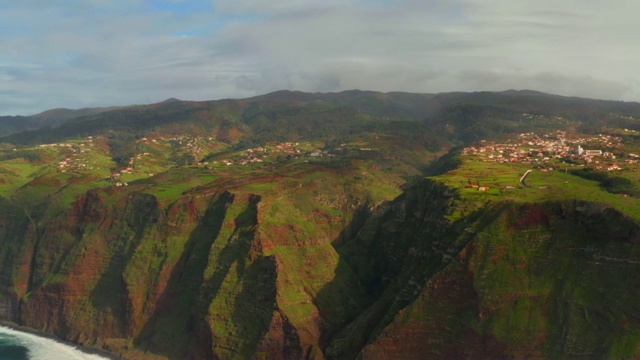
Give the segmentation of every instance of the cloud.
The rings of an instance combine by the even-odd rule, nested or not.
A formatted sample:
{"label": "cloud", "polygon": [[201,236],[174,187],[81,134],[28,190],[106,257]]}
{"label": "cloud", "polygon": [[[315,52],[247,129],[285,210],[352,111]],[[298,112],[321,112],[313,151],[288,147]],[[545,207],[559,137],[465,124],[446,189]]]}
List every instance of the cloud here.
{"label": "cloud", "polygon": [[569,0],[561,2],[547,0],[518,2],[503,0],[332,0],[322,1],[286,0],[262,1],[214,0],[181,1],[119,0],[19,1],[0,0],[0,91],[3,95],[0,114],[33,113],[53,107],[83,107],[152,102],[171,97],[197,100],[250,96],[282,89],[313,91],[337,91],[355,88],[386,91],[397,90],[421,92],[496,90],[529,88],[554,93],[612,99],[639,100],[636,69],[640,54],[640,44],[634,39],[640,28],[634,17],[636,4],[628,0],[598,1]]}

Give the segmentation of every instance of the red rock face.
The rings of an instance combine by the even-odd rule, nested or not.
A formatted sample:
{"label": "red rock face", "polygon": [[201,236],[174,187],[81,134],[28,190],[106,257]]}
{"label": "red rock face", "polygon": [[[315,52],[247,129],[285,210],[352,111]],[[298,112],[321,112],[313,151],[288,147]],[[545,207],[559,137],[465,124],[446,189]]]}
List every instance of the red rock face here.
{"label": "red rock face", "polygon": [[359,359],[391,359],[395,358],[410,359],[454,359],[458,358],[481,359],[494,359],[504,357],[504,346],[491,336],[480,334],[470,325],[481,316],[478,296],[473,285],[473,275],[460,267],[452,266],[436,276],[426,286],[412,305],[397,314],[394,321],[378,336],[374,342],[366,346],[359,355]]}
{"label": "red rock face", "polygon": [[537,226],[548,227],[550,226],[550,221],[548,216],[545,212],[544,206],[538,205],[532,205],[526,209],[526,212],[522,214],[514,214],[514,218],[519,220],[512,226],[517,230],[521,230],[531,228],[533,228]]}
{"label": "red rock face", "polygon": [[299,341],[299,337],[295,328],[280,311],[273,314],[272,320],[267,331],[256,349],[256,357],[261,358],[279,360],[302,358],[303,356]]}
{"label": "red rock face", "polygon": [[[35,270],[31,277],[30,294],[21,307],[21,322],[25,325],[80,342],[98,343],[100,338],[126,338],[132,336],[131,325],[135,323],[128,313],[127,291],[114,275],[110,274],[114,267],[114,255],[121,250],[122,244],[118,244],[118,227],[126,220],[115,215],[115,209],[102,206],[100,196],[94,193],[88,193],[85,197],[81,198],[67,215],[61,217],[44,228],[43,233],[47,235],[39,241],[37,252],[31,265]],[[51,274],[38,275],[39,267],[47,268]],[[109,295],[102,297],[97,292],[103,291]]]}

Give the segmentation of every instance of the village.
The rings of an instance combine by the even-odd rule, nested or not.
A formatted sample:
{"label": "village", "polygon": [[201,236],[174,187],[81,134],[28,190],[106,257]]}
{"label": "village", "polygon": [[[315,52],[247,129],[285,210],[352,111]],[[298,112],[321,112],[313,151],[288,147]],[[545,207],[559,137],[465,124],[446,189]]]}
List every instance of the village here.
{"label": "village", "polygon": [[585,136],[569,138],[566,132],[561,130],[539,136],[532,132],[518,134],[517,138],[508,140],[502,143],[482,141],[477,145],[463,148],[461,155],[466,156],[473,156],[482,161],[500,163],[516,163],[531,164],[543,171],[553,171],[553,163],[563,162],[575,165],[583,165],[601,171],[614,171],[623,169],[618,163],[633,164],[638,162],[640,155],[629,153],[623,161],[616,154],[623,144],[621,137],[603,134],[589,137]]}
{"label": "village", "polygon": [[[261,163],[270,158],[271,161],[278,161],[293,160],[305,157],[315,158],[319,157],[332,156],[327,150],[309,149],[310,144],[304,144],[289,142],[283,142],[273,145],[267,145],[250,148],[240,154],[233,159],[224,159],[220,161],[224,165],[240,165],[245,166],[254,163]],[[219,162],[213,161],[214,164]]]}
{"label": "village", "polygon": [[[192,157],[197,166],[213,167],[221,165],[229,166],[233,165],[244,166],[266,162],[278,162],[298,159],[303,157],[316,158],[334,156],[327,151],[315,149],[311,144],[303,143],[285,142],[250,148],[235,153],[231,156],[223,158],[206,160],[208,156],[204,154],[205,150],[215,153],[226,149],[217,144],[216,140],[210,137],[201,137],[180,136],[176,137],[163,137],[155,138],[145,137],[140,139],[136,148],[141,150],[134,156],[130,158],[126,167],[112,173],[110,178],[114,181],[115,186],[128,186],[126,182],[122,181],[122,175],[135,173],[136,169],[140,169],[145,157],[154,156],[148,152],[143,150],[153,147],[165,147],[170,144],[173,151],[179,152]],[[154,176],[154,173],[148,173],[147,176]]]}
{"label": "village", "polygon": [[94,168],[87,159],[87,154],[94,146],[93,137],[89,136],[79,142],[69,143],[57,143],[36,145],[39,148],[61,148],[61,153],[63,153],[65,157],[56,164],[57,171],[64,173],[70,171],[89,170],[93,170]]}
{"label": "village", "polygon": [[159,134],[150,134],[136,140],[134,147],[135,151],[133,156],[127,158],[124,166],[114,166],[108,151],[108,140],[103,136],[90,136],[65,142],[37,145],[38,148],[50,148],[58,154],[59,158],[54,164],[56,171],[62,173],[93,173],[117,187],[128,185],[127,181],[131,181],[142,177],[151,177],[171,166],[194,165],[214,170],[222,166],[243,166],[279,163],[298,160],[306,162],[316,159],[332,158],[348,150],[367,152],[376,150],[373,148],[344,143],[332,149],[323,149],[324,144],[317,142],[274,142],[241,150],[233,150],[232,146],[209,136],[189,136],[185,135],[171,136]]}

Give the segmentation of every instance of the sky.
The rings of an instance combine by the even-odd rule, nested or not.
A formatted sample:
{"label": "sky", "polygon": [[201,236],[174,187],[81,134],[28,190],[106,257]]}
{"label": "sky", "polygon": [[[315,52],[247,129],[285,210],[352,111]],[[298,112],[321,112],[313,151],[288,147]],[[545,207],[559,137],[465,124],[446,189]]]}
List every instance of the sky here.
{"label": "sky", "polygon": [[429,93],[456,91],[499,91],[511,89],[529,89],[564,95],[640,102],[640,22],[636,19],[640,3],[631,0],[269,0],[0,0],[0,115],[27,115],[58,107],[75,108],[154,103],[172,97],[184,100],[209,100],[225,98],[244,98],[284,89],[314,92],[334,92],[351,89]]}

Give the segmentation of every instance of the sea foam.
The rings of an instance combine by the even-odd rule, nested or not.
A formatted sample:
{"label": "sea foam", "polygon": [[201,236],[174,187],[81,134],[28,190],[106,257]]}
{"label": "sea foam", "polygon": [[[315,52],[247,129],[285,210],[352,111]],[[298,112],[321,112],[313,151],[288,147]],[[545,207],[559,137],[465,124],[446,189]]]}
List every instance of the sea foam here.
{"label": "sea foam", "polygon": [[47,338],[15,330],[4,326],[0,326],[0,333],[11,335],[18,339],[21,345],[29,349],[29,360],[109,360],[108,358],[93,354],[86,353],[72,346]]}

